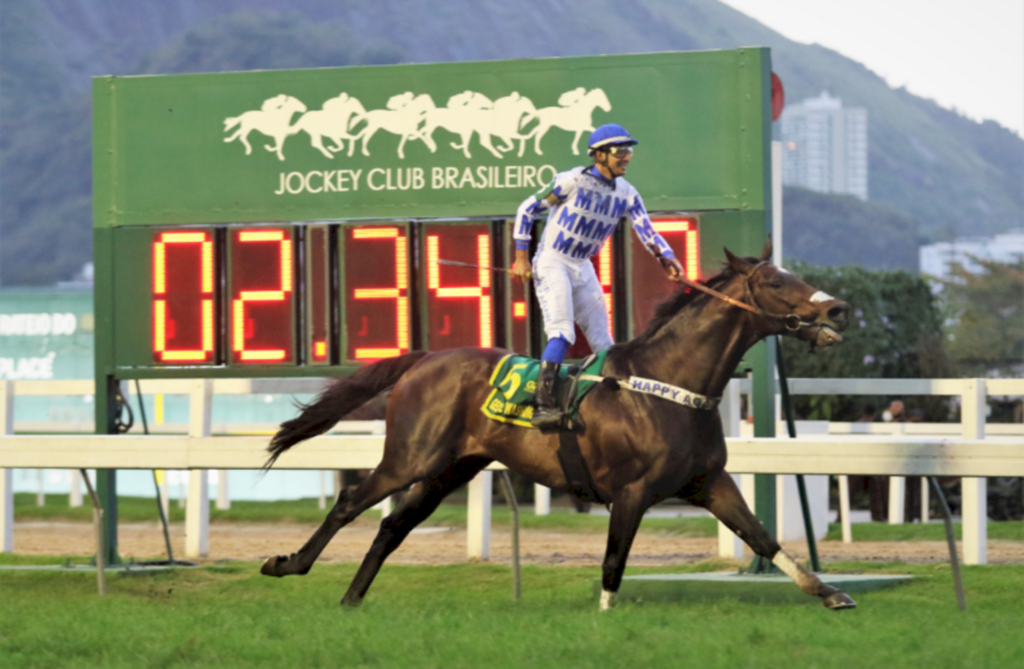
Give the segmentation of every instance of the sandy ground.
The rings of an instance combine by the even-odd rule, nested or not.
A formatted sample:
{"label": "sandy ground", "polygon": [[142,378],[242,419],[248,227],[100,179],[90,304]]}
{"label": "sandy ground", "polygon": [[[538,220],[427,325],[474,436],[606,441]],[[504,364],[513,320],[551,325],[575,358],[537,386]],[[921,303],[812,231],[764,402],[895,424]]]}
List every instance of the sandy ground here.
{"label": "sandy ground", "polygon": [[[317,527],[311,524],[264,524],[212,523],[210,529],[210,552],[205,561],[230,559],[261,560],[272,555],[292,553],[304,544]],[[523,530],[520,534],[522,564],[588,566],[599,566],[606,546],[604,534]],[[15,524],[14,553],[35,555],[88,555],[95,551],[93,525],[83,522],[20,522]],[[933,563],[948,561],[946,542],[856,542],[851,544],[830,541],[817,544],[822,562],[846,560]],[[628,560],[631,566],[665,566],[694,563],[717,556],[717,540],[712,538],[684,538],[640,530]],[[466,563],[466,531],[454,528],[426,527],[415,530],[389,560],[390,564],[425,565]],[[376,534],[376,523],[360,519],[356,524],[342,529],[319,558],[327,562],[360,562]],[[145,559],[165,555],[164,537],[158,523],[134,523],[119,525],[119,550],[122,556]],[[989,541],[988,552],[989,564],[1024,564],[1024,542]],[[506,528],[492,529],[490,561],[497,563],[511,563],[511,532]],[[184,524],[172,524],[170,531],[175,558],[184,557]],[[800,558],[807,559],[807,545],[802,542],[786,542],[783,547]]]}

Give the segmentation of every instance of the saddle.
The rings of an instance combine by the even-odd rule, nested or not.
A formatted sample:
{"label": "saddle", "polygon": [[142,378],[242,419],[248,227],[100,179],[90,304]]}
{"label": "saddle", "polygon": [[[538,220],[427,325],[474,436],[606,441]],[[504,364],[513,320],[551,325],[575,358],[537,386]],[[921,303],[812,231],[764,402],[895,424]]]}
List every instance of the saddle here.
{"label": "saddle", "polygon": [[[579,416],[578,409],[580,402],[593,387],[607,355],[606,351],[590,356],[578,364],[561,366],[557,389],[557,396],[563,411],[564,423],[558,428],[559,440],[558,459],[567,480],[569,493],[587,502],[609,503],[597,493],[591,474],[580,449],[577,435],[585,430],[585,425]],[[534,407],[534,398],[540,362],[523,356],[510,355],[500,360],[491,378],[493,389],[480,410],[491,419],[533,429],[531,423]]]}

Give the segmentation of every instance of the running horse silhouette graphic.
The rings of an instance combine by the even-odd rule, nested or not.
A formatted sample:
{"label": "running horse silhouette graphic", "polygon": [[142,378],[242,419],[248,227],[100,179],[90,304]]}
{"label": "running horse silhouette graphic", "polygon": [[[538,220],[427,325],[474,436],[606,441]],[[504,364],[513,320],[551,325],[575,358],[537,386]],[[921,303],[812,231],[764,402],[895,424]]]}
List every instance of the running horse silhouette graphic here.
{"label": "running horse silhouette graphic", "polygon": [[225,133],[238,125],[238,129],[231,136],[225,138],[223,142],[230,142],[239,139],[246,149],[246,155],[250,155],[252,150],[247,137],[253,129],[276,140],[273,146],[264,146],[267,150],[275,153],[281,161],[285,160],[282,150],[285,139],[291,134],[290,124],[293,114],[305,112],[307,108],[302,102],[295,98],[284,94],[263,101],[261,109],[248,111],[236,117],[229,117],[224,120]]}
{"label": "running horse silhouette graphic", "polygon": [[[451,143],[452,148],[461,149],[466,158],[471,158],[469,143],[480,119],[483,114],[493,109],[494,103],[485,95],[468,90],[450,97],[446,106],[426,110],[424,117],[424,124],[420,132],[420,138],[425,142],[432,153],[436,152],[437,145],[433,138],[434,131],[439,127],[460,136],[461,144]],[[481,144],[497,157],[503,157],[490,143],[490,136],[481,136]]]}
{"label": "running horse silhouette graphic", "polygon": [[574,155],[579,155],[578,142],[583,133],[593,131],[592,115],[595,108],[599,108],[606,112],[611,111],[611,105],[603,89],[597,88],[587,92],[583,86],[564,93],[558,99],[559,107],[548,107],[537,110],[535,114],[540,123],[529,133],[528,137],[533,137],[535,154],[543,155],[540,144],[544,136],[551,127],[557,127],[575,133],[571,147]]}
{"label": "running horse silhouette graphic", "polygon": [[398,147],[398,158],[405,159],[404,148],[407,139],[420,139],[429,145],[434,142],[425,139],[419,128],[428,113],[436,107],[430,95],[426,94],[414,95],[411,91],[390,97],[387,103],[387,109],[365,112],[366,125],[352,141],[362,140],[362,155],[370,156],[367,145],[377,131],[381,129],[401,137]]}
{"label": "running horse silhouette graphic", "polygon": [[529,124],[536,116],[537,110],[530,99],[520,95],[517,91],[495,101],[493,111],[489,113],[481,124],[481,141],[482,145],[485,132],[498,137],[505,142],[505,146],[498,148],[502,151],[511,151],[517,139],[520,143],[518,157],[523,156],[526,141],[530,136],[520,134],[520,129]]}
{"label": "running horse silhouette graphic", "polygon": [[[433,137],[434,131],[439,127],[460,136],[461,143],[452,142],[451,147],[462,151],[467,160],[472,158],[469,147],[473,134],[478,133],[480,145],[497,158],[504,158],[503,153],[514,149],[514,140],[519,140],[521,157],[527,136],[519,134],[519,129],[531,120],[536,110],[532,102],[516,92],[492,102],[484,94],[468,91],[451,96],[446,106],[427,110],[423,127],[420,131],[421,137],[433,153],[437,150]],[[504,141],[505,146],[496,148],[491,140],[495,136]]]}
{"label": "running horse silhouette graphic", "polygon": [[[350,134],[350,129],[364,119],[367,112],[358,99],[343,92],[341,94],[324,102],[322,109],[305,112],[289,130],[289,135],[304,131],[310,136],[311,145],[327,158],[333,159],[333,154],[343,150],[345,140],[349,140],[348,157],[353,155],[356,137]],[[325,147],[323,143],[324,137],[335,142],[333,147]]]}

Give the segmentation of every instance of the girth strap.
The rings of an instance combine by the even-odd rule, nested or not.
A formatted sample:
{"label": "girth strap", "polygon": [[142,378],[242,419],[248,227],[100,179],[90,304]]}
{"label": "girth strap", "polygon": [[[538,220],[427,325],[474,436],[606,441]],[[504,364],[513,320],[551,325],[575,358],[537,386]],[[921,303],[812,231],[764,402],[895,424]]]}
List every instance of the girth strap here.
{"label": "girth strap", "polygon": [[607,505],[597,492],[589,468],[586,463],[581,452],[576,432],[571,430],[559,430],[559,448],[557,452],[558,459],[567,480],[568,492],[585,501],[599,503]]}

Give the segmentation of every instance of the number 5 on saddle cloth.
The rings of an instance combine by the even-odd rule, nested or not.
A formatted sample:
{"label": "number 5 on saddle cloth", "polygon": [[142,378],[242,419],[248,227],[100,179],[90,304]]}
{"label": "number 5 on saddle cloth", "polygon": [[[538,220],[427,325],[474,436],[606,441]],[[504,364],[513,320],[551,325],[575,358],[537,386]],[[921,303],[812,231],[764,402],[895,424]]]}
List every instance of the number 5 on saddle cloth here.
{"label": "number 5 on saddle cloth", "polygon": [[[541,361],[511,353],[500,360],[491,376],[490,384],[494,387],[481,409],[484,414],[493,420],[530,428],[534,409],[537,381]],[[578,411],[579,403],[597,382],[593,380],[581,380],[580,375],[596,376],[600,371],[608,352],[604,351],[586,358],[580,365],[562,366],[556,386],[563,410],[568,419],[567,429],[575,430],[579,424]]]}

